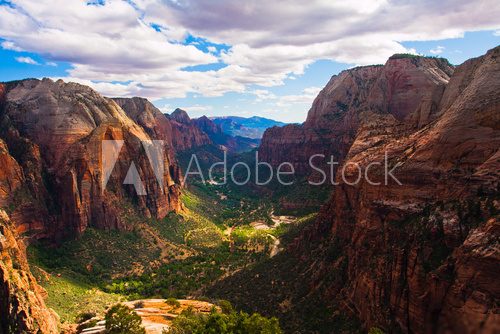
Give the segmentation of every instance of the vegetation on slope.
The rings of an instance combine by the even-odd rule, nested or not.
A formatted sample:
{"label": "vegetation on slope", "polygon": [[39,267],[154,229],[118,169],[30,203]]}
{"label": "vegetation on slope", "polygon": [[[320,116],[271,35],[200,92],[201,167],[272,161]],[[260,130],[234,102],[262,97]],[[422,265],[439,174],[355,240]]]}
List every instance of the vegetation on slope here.
{"label": "vegetation on slope", "polygon": [[[216,282],[246,267],[252,266],[268,258],[271,248],[278,238],[286,239],[285,235],[307,220],[298,220],[293,224],[275,224],[272,220],[273,203],[254,194],[250,196],[240,187],[222,187],[194,180],[181,196],[186,210],[180,214],[172,213],[160,220],[146,218],[136,211],[131,203],[123,203],[123,217],[127,225],[127,231],[106,231],[88,228],[78,240],[69,240],[55,247],[41,243],[34,243],[29,248],[30,261],[40,283],[49,292],[48,305],[57,311],[64,323],[75,323],[80,314],[103,314],[105,309],[119,301],[156,297],[161,298],[180,298],[193,297],[202,298],[205,290]],[[253,222],[260,222],[266,229],[260,230],[249,225]]]}
{"label": "vegetation on slope", "polygon": [[[281,326],[285,332],[295,332],[300,329],[300,333],[332,333],[332,329],[340,333],[357,333],[361,331],[360,323],[353,317],[339,311],[337,306],[321,300],[329,281],[336,281],[341,282],[346,279],[345,273],[338,271],[328,271],[328,268],[317,268],[317,262],[303,260],[295,254],[284,251],[272,258],[261,261],[240,271],[209,288],[205,294],[212,298],[227,299],[238,308],[250,312],[259,312],[266,316],[279,318]],[[318,244],[310,245],[313,253],[310,257],[315,259],[328,258],[329,262],[346,261],[341,256],[341,250],[328,240],[318,240]],[[316,219],[316,215],[311,215],[298,224],[292,227],[283,235],[282,240],[285,244],[290,244],[306,228]],[[321,285],[312,274],[319,271],[323,273]],[[316,284],[316,288],[310,288]]]}
{"label": "vegetation on slope", "polygon": [[55,310],[60,317],[63,323],[76,323],[81,314],[104,315],[106,308],[124,299],[124,297],[119,295],[104,292],[89,281],[87,277],[80,276],[66,271],[60,272],[54,272],[49,274],[32,263],[31,269],[38,282],[44,287],[48,294],[46,302],[49,307]]}
{"label": "vegetation on slope", "polygon": [[250,315],[244,312],[237,312],[233,310],[227,312],[221,313],[214,310],[208,314],[197,313],[187,310],[173,321],[172,328],[169,333],[176,334],[196,334],[215,333],[222,334],[245,333],[282,334],[277,318],[266,318],[256,313]]}

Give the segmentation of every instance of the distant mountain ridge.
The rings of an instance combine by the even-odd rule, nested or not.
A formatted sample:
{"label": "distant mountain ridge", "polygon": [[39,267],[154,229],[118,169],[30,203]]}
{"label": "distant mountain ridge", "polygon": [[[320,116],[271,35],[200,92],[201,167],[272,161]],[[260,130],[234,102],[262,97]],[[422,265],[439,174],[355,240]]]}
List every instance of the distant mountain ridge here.
{"label": "distant mountain ridge", "polygon": [[223,131],[222,127],[214,122],[206,116],[191,119],[186,111],[177,107],[170,115],[165,114],[170,121],[172,125],[173,134],[172,139],[172,144],[177,152],[182,152],[198,148],[209,145],[215,145],[221,149],[229,152],[236,153],[248,151],[257,147],[260,143],[260,139],[255,139],[246,137],[230,135]]}
{"label": "distant mountain ridge", "polygon": [[250,117],[248,118],[236,116],[222,116],[220,117],[209,117],[214,123],[220,126],[225,133],[234,136],[238,136],[256,139],[261,139],[266,129],[276,126],[285,126],[287,123],[257,116]]}

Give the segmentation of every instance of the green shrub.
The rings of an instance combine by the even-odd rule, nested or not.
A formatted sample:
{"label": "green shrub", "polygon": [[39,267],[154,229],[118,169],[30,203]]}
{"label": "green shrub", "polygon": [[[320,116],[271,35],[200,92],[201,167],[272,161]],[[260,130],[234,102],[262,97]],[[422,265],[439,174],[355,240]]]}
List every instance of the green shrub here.
{"label": "green shrub", "polygon": [[369,329],[368,334],[384,334],[384,332],[380,329],[376,327],[373,327]]}
{"label": "green shrub", "polygon": [[177,308],[181,306],[180,302],[175,298],[167,298],[165,302],[169,305],[174,307]]}
{"label": "green shrub", "polygon": [[134,303],[134,308],[136,309],[145,307],[144,306],[144,302],[142,301],[138,301]]}
{"label": "green shrub", "polygon": [[106,325],[105,323],[106,333],[111,334],[145,334],[145,330],[142,326],[142,322],[141,318],[137,314],[137,313],[126,306],[121,304],[117,304],[109,309],[106,313],[105,317]]}
{"label": "green shrub", "polygon": [[217,304],[221,309],[222,313],[226,314],[230,314],[230,313],[234,312],[234,309],[232,305],[229,301],[225,300],[219,300],[218,302],[217,300]]}
{"label": "green shrub", "polygon": [[397,53],[399,54],[395,54],[388,59],[403,59],[408,58],[412,59],[414,58],[418,58],[422,57],[422,56],[414,54],[408,53]]}
{"label": "green shrub", "polygon": [[282,334],[279,324],[278,319],[274,318],[267,318],[257,314],[250,315],[244,312],[232,312],[228,314],[224,314],[213,311],[209,315],[197,313],[190,311],[185,311],[173,321],[170,333],[175,334],[200,334],[211,333],[226,334],[241,333],[264,334]]}
{"label": "green shrub", "polygon": [[94,312],[85,312],[78,314],[76,317],[76,322],[79,324],[86,321],[91,319],[96,316],[96,313]]}

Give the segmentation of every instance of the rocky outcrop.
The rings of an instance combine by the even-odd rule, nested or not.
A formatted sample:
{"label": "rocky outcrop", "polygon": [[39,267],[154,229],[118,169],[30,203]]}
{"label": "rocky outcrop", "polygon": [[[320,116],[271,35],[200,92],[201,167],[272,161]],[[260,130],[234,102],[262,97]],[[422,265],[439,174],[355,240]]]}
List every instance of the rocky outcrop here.
{"label": "rocky outcrop", "polygon": [[[390,332],[421,333],[493,333],[499,330],[499,310],[500,286],[496,279],[500,273],[498,263],[500,256],[498,211],[500,207],[499,196],[500,164],[500,47],[488,52],[485,56],[468,61],[458,67],[446,87],[444,77],[438,86],[429,85],[423,92],[402,94],[412,101],[397,98],[383,103],[387,106],[394,102],[399,108],[388,121],[387,114],[370,113],[362,118],[345,159],[347,181],[357,180],[358,170],[353,167],[355,163],[363,169],[375,161],[383,164],[370,170],[370,182],[364,178],[353,186],[337,176],[338,184],[332,198],[322,211],[316,224],[297,241],[292,251],[303,253],[303,249],[310,247],[311,240],[324,240],[338,251],[332,259],[308,259],[315,262],[310,288],[326,284],[325,300],[333,298],[360,319],[365,327],[378,326]],[[400,167],[393,173],[401,185],[391,178],[386,182],[383,163],[387,160],[391,168],[399,163]],[[345,280],[327,283],[323,278],[332,272],[344,272]],[[315,110],[307,121],[320,122]],[[408,126],[401,130],[401,120]],[[372,86],[370,96],[377,94]]]}
{"label": "rocky outcrop", "polygon": [[[135,122],[113,101],[102,96],[88,87],[73,83],[45,80],[27,80],[2,84],[3,90],[0,120],[2,125],[0,135],[3,139],[6,147],[21,169],[23,182],[18,194],[7,199],[12,211],[11,218],[21,232],[29,232],[35,238],[57,238],[80,235],[89,225],[101,228],[124,228],[120,207],[129,202],[136,203],[138,209],[148,216],[163,217],[170,211],[179,209],[179,177],[173,157],[173,153],[168,143],[163,148],[163,152],[155,151],[155,159],[164,165],[161,185],[143,145],[152,139],[148,133],[160,132],[168,138],[168,131],[163,131],[163,123],[152,124],[159,119],[147,119],[147,115],[136,115],[142,126]],[[108,140],[121,141],[122,145],[115,165],[103,163],[112,157],[103,153],[103,142]],[[146,194],[139,195],[133,185],[122,185],[133,161]],[[104,165],[111,165],[111,170],[104,170]],[[105,175],[109,177],[109,182],[105,183]]]}
{"label": "rocky outcrop", "polygon": [[191,119],[186,111],[182,109],[178,108],[176,108],[169,116],[170,119],[174,121],[182,124],[186,124],[191,123]]}
{"label": "rocky outcrop", "polygon": [[[204,314],[208,314],[214,311],[220,312],[220,308],[217,306],[208,302],[195,300],[188,300],[180,299],[174,304],[163,299],[146,299],[140,300],[130,301],[122,304],[133,309],[142,320],[142,324],[146,334],[158,334],[167,332],[172,328],[172,323],[181,313],[186,311]],[[94,318],[79,326],[92,322],[98,321],[95,327],[86,327],[81,333],[106,334],[105,325],[106,321],[98,318]]]}
{"label": "rocky outcrop", "polygon": [[20,188],[24,181],[22,171],[19,165],[15,159],[11,156],[8,150],[7,146],[4,141],[0,139],[0,207],[6,207],[10,202],[10,195],[16,192],[16,190]]}
{"label": "rocky outcrop", "polygon": [[133,98],[115,98],[113,99],[125,112],[128,116],[143,128],[152,140],[162,140],[165,144],[165,151],[169,162],[171,178],[175,180],[179,180],[182,178],[179,166],[175,162],[175,155],[172,124],[165,114],[164,114],[150,102],[146,98],[135,97]]}
{"label": "rocky outcrop", "polygon": [[258,146],[259,140],[241,137],[234,137],[224,133],[221,127],[205,116],[191,120],[186,111],[178,108],[173,113],[168,116],[172,126],[172,144],[176,151],[180,153],[190,150],[201,149],[205,146],[211,146],[208,150],[228,151],[226,152],[237,153],[250,150]]}
{"label": "rocky outcrop", "polygon": [[[333,156],[335,161],[341,163],[353,142],[361,123],[372,115],[383,115],[384,123],[398,124],[400,129],[413,129],[422,127],[436,117],[439,102],[453,69],[444,59],[420,57],[405,57],[396,55],[390,58],[385,65],[360,67],[344,71],[334,76],[316,98],[308,114],[307,120],[302,125],[289,125],[281,128],[274,127],[265,131],[259,151],[261,158],[276,166],[285,161],[292,162],[298,174],[309,175],[312,170],[309,165],[309,158],[315,154],[323,154],[328,157]],[[322,158],[317,158],[319,163]]]}
{"label": "rocky outcrop", "polygon": [[217,125],[211,120],[207,117],[206,116],[202,116],[202,117],[194,119],[193,121],[196,125],[199,128],[204,132],[210,135],[218,136],[223,137],[224,134],[221,127]]}
{"label": "rocky outcrop", "polygon": [[[172,126],[168,118],[157,108],[150,102],[146,98],[135,97],[133,98],[113,98],[114,101],[124,110],[128,117],[129,117],[142,127],[143,127],[150,137],[154,140],[162,140],[166,142],[171,146],[172,144]],[[172,153],[171,149],[168,153]]]}
{"label": "rocky outcrop", "polygon": [[[263,151],[277,155],[275,164],[287,155],[280,155],[283,150],[293,150],[295,146],[314,154],[330,149],[344,162],[337,171],[333,195],[323,207],[314,223],[306,227],[282,255],[247,271],[243,271],[217,284],[211,292],[220,298],[229,298],[240,306],[254,310],[256,302],[270,315],[279,315],[291,332],[313,333],[334,328],[340,332],[361,332],[377,326],[387,333],[495,333],[500,330],[499,305],[500,207],[500,46],[481,57],[470,60],[459,66],[450,77],[446,63],[436,59],[392,57],[385,66],[353,69],[333,78],[316,100],[304,125],[270,129],[266,133]],[[314,131],[326,128],[328,123],[336,130],[329,141],[326,135],[323,147],[313,136]],[[400,84],[396,79],[406,74],[420,78],[407,78]],[[359,170],[363,172],[369,167],[369,172],[357,182]],[[329,120],[322,115],[339,115],[339,119]],[[394,179],[387,174],[395,166]],[[340,173],[345,165],[345,179]]]}
{"label": "rocky outcrop", "polygon": [[172,135],[172,142],[173,146],[177,152],[180,152],[203,146],[212,144],[212,142],[207,134],[197,127],[192,121],[184,110],[177,108],[172,114],[168,115],[172,125],[173,134]]}
{"label": "rocky outcrop", "polygon": [[34,333],[51,334],[59,333],[58,326],[59,321],[57,315],[52,310],[47,308],[44,301],[45,291],[39,286],[31,273],[27,262],[24,244],[15,231],[15,227],[11,222],[6,212],[0,209],[0,333]]}

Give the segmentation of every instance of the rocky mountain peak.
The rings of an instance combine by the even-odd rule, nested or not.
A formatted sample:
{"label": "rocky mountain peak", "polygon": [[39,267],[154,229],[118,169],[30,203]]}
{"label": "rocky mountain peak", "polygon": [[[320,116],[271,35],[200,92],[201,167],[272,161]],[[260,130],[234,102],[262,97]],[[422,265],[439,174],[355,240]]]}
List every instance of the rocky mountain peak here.
{"label": "rocky mountain peak", "polygon": [[178,108],[177,108],[170,114],[170,118],[180,123],[188,124],[191,120],[188,114],[185,110]]}
{"label": "rocky mountain peak", "polygon": [[208,134],[222,134],[222,128],[207,117],[205,115],[201,117],[193,120],[197,125],[198,127]]}
{"label": "rocky mountain peak", "polygon": [[307,162],[310,155],[317,154],[332,155],[338,157],[340,162],[347,153],[359,128],[383,120],[386,125],[399,125],[398,131],[410,131],[421,128],[437,118],[440,108],[441,98],[455,68],[444,59],[415,56],[401,56],[395,55],[383,65],[362,66],[346,70],[332,77],[314,100],[305,122],[301,126],[294,125],[281,128],[269,129],[265,132],[259,151],[266,160],[277,166],[291,157],[295,157],[295,167],[299,172],[307,170]]}

